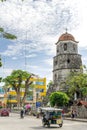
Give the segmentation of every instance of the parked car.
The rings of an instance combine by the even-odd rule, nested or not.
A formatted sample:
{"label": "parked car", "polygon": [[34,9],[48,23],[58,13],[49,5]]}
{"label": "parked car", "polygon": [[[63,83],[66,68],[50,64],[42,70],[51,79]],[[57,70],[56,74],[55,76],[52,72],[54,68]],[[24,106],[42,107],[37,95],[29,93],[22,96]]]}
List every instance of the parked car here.
{"label": "parked car", "polygon": [[8,109],[4,108],[0,110],[0,116],[9,116],[9,112]]}

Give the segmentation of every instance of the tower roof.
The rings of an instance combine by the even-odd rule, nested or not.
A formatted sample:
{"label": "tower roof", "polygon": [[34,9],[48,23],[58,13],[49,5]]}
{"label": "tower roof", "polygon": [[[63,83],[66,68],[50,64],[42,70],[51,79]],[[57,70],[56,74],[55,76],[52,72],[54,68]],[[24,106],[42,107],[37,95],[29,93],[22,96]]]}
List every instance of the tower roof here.
{"label": "tower roof", "polygon": [[74,36],[66,32],[67,33],[65,33],[60,36],[58,41],[65,41],[70,40],[76,42]]}

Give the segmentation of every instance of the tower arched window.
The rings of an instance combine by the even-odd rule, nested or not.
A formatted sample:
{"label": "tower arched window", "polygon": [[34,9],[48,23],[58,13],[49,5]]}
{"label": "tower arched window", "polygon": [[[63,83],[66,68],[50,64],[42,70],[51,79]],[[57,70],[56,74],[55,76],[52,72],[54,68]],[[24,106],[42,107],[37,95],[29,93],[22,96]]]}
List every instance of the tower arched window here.
{"label": "tower arched window", "polygon": [[57,45],[57,53],[59,53],[59,47]]}
{"label": "tower arched window", "polygon": [[69,64],[70,63],[70,59],[67,59],[67,63]]}
{"label": "tower arched window", "polygon": [[67,44],[65,42],[64,47],[64,51],[68,50],[67,49]]}

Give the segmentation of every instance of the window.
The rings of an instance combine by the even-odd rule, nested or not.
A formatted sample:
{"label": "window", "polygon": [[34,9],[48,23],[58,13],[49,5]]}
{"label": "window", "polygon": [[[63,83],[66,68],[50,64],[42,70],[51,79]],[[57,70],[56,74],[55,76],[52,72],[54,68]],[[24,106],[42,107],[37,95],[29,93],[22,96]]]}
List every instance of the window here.
{"label": "window", "polygon": [[57,50],[57,54],[59,52],[58,48]]}
{"label": "window", "polygon": [[73,49],[75,52],[75,45],[73,45]]}
{"label": "window", "polygon": [[40,89],[40,92],[44,92],[44,89]]}
{"label": "window", "polygon": [[57,80],[57,75],[55,73],[55,80]]}
{"label": "window", "polygon": [[55,65],[57,65],[57,61],[55,61]]}
{"label": "window", "polygon": [[13,90],[15,90],[13,86],[12,89]]}
{"label": "window", "polygon": [[67,44],[65,42],[64,47],[64,51],[68,50],[67,49]]}
{"label": "window", "polygon": [[69,60],[68,58],[67,63],[70,63],[70,59]]}

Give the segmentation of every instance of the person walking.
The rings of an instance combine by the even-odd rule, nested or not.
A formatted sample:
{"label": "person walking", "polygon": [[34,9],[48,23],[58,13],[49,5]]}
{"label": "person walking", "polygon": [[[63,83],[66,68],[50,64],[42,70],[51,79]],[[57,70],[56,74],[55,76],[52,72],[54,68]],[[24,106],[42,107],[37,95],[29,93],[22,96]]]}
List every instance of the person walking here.
{"label": "person walking", "polygon": [[71,118],[74,119],[75,115],[74,110],[72,110],[71,114]]}
{"label": "person walking", "polygon": [[24,118],[24,110],[22,108],[20,112],[20,117],[23,118]]}

